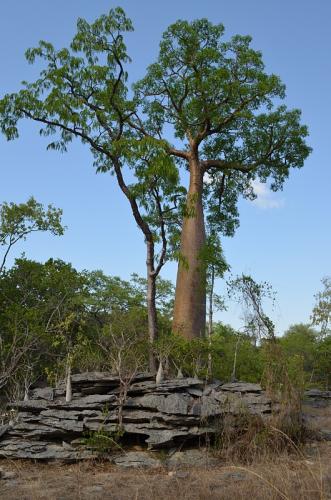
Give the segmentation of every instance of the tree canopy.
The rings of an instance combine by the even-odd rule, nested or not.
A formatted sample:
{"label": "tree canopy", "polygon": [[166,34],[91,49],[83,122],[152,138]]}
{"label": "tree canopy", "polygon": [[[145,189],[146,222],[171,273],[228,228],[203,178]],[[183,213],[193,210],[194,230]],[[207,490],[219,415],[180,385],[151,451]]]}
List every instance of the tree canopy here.
{"label": "tree canopy", "polygon": [[25,203],[18,204],[5,202],[0,205],[0,245],[3,249],[3,254],[0,258],[0,274],[4,271],[7,258],[13,246],[21,240],[25,240],[30,233],[48,231],[55,235],[61,235],[65,232],[61,221],[62,213],[62,209],[57,209],[50,205],[46,209],[32,197]]}
{"label": "tree canopy", "polygon": [[[306,145],[307,127],[301,124],[299,109],[289,110],[279,102],[285,98],[285,87],[278,77],[265,71],[261,53],[252,48],[250,36],[237,35],[225,41],[223,24],[215,25],[205,18],[191,22],[179,20],[163,32],[157,61],[148,67],[145,76],[130,89],[128,85],[128,65],[130,61],[124,41],[125,34],[133,30],[132,24],[121,8],[116,8],[91,23],[79,18],[76,33],[69,47],[57,50],[50,42],[41,41],[38,47],[27,50],[26,57],[31,64],[39,57],[46,65],[33,83],[24,82],[20,92],[5,95],[0,101],[0,128],[9,141],[18,137],[18,122],[25,117],[41,124],[41,134],[56,137],[49,142],[48,148],[64,151],[75,137],[90,147],[97,171],[113,173],[121,190],[129,201],[134,219],[142,231],[147,245],[147,275],[149,286],[151,339],[155,338],[155,279],[166,259],[175,254],[179,260],[174,311],[174,329],[188,338],[205,334],[206,293],[206,276],[203,258],[206,243],[205,220],[218,232],[231,235],[238,224],[238,196],[253,197],[252,181],[257,178],[262,182],[270,181],[272,190],[281,189],[292,168],[301,168],[311,149]],[[189,170],[189,189],[181,185],[180,168]],[[125,167],[131,169],[135,180],[130,186],[123,175]],[[157,262],[154,247],[159,241],[161,246]]]}

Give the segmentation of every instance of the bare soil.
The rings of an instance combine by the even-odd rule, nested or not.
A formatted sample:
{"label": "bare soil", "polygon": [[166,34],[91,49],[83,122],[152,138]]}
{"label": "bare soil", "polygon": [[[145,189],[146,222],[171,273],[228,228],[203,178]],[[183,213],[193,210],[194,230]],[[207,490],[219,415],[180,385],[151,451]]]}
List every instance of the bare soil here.
{"label": "bare soil", "polygon": [[192,467],[188,469],[179,469],[170,471],[166,469],[122,469],[108,463],[94,462],[79,463],[71,465],[49,464],[2,460],[0,467],[10,477],[0,480],[0,499],[35,499],[60,500],[83,499],[110,499],[114,500],[131,499],[147,500],[162,499],[229,499],[233,500],[240,499],[294,499],[331,499],[331,442],[312,443],[305,448],[304,455],[297,454],[293,456],[286,454],[247,466],[224,464],[209,469]]}

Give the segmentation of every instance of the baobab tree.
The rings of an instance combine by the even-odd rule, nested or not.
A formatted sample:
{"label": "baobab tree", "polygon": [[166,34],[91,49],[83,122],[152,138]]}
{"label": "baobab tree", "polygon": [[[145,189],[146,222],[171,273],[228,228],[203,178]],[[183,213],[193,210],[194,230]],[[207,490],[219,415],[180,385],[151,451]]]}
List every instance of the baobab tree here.
{"label": "baobab tree", "polygon": [[172,127],[177,146],[168,150],[189,173],[189,184],[181,235],[181,254],[177,276],[173,328],[189,338],[205,334],[206,305],[205,270],[202,257],[206,242],[204,201],[206,179],[208,174],[208,190],[211,177],[213,198],[207,201],[207,208],[213,208],[214,222],[222,223],[214,209],[219,189],[225,190],[235,181],[238,195],[251,196],[251,183],[255,178],[265,183],[270,177],[272,190],[281,189],[292,168],[302,166],[311,149],[306,144],[307,128],[300,124],[300,110],[287,110],[286,105],[276,106],[275,99],[285,99],[285,87],[277,76],[265,72],[261,53],[251,48],[251,37],[236,35],[228,41],[223,41],[224,28],[222,24],[214,25],[205,18],[191,22],[179,21],[170,26],[163,35],[157,61],[148,68],[146,76],[135,86],[138,103],[142,101],[144,110],[154,128],[156,136],[164,136],[165,127]]}
{"label": "baobab tree", "polygon": [[[169,240],[178,241],[171,236],[175,226],[170,214],[181,218],[181,235],[174,310],[173,328],[189,339],[205,334],[206,308],[205,217],[210,215],[215,227],[222,232],[229,218],[235,221],[236,201],[240,195],[252,196],[251,182],[257,178],[264,183],[271,178],[271,189],[280,190],[292,167],[301,167],[310,150],[306,144],[307,128],[300,124],[300,112],[275,105],[275,99],[285,99],[285,88],[278,77],[265,72],[261,53],[252,49],[250,37],[237,35],[223,42],[224,27],[202,19],[191,22],[179,21],[170,26],[163,35],[157,62],[149,66],[145,77],[135,84],[131,94],[127,84],[129,60],[123,38],[125,33],[132,30],[132,23],[118,7],[90,24],[79,18],[77,32],[69,48],[57,50],[48,42],[40,42],[39,47],[26,51],[27,59],[33,63],[38,56],[47,63],[36,82],[28,84],[18,93],[6,95],[0,102],[0,127],[8,139],[17,138],[17,122],[25,117],[40,123],[44,135],[58,134],[57,140],[49,144],[50,148],[64,150],[73,138],[78,138],[92,150],[96,170],[113,172],[121,190],[129,201],[134,219],[143,233],[146,243],[150,339],[156,338],[155,280],[166,259]],[[180,168],[189,171],[189,183],[184,209],[178,211],[177,198],[186,191],[180,184]],[[221,190],[230,203],[218,211],[216,201]],[[125,180],[123,170],[129,167],[137,182],[129,186]],[[155,264],[155,242],[161,240],[161,251]],[[155,186],[161,189],[156,195]]]}

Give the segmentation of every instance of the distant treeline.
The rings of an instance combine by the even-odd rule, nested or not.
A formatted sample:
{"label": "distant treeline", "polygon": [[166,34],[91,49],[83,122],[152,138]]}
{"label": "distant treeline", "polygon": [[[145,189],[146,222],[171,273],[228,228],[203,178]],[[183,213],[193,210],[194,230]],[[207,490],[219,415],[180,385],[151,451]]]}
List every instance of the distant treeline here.
{"label": "distant treeline", "polygon": [[[64,261],[51,259],[43,264],[20,257],[10,269],[4,271],[0,278],[0,388],[2,395],[9,397],[22,397],[32,384],[46,382],[54,383],[65,376],[66,367],[70,364],[72,371],[97,370],[121,371],[124,375],[136,370],[148,370],[148,353],[146,291],[146,281],[137,275],[132,275],[130,281],[106,275],[101,271],[78,271]],[[170,375],[176,375],[179,371],[184,374],[226,380],[233,378],[254,382],[263,382],[267,368],[270,364],[270,345],[277,350],[280,359],[272,358],[276,369],[280,369],[280,360],[284,364],[291,380],[306,386],[315,385],[329,388],[331,381],[331,336],[327,331],[322,334],[308,325],[300,324],[294,325],[279,339],[258,340],[248,329],[243,333],[221,323],[214,323],[212,336],[189,341],[171,332],[171,318],[173,302],[173,287],[171,282],[159,278],[157,291],[158,313],[160,336],[154,347],[155,355]]]}

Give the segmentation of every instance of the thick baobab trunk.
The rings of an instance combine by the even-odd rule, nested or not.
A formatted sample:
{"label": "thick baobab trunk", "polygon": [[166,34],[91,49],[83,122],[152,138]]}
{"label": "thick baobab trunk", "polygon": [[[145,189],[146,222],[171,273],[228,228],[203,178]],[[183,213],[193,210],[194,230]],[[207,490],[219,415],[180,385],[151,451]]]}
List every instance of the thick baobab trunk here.
{"label": "thick baobab trunk", "polygon": [[154,272],[154,247],[153,242],[147,241],[147,258],[146,262],[147,266],[147,304],[148,322],[148,326],[149,340],[151,345],[149,353],[149,367],[151,372],[156,372],[156,360],[153,351],[152,346],[157,338],[157,324],[156,301],[156,276]]}
{"label": "thick baobab trunk", "polygon": [[187,209],[183,222],[181,238],[181,255],[178,267],[174,309],[173,330],[183,335],[184,337],[189,339],[205,335],[206,317],[206,279],[205,266],[201,259],[203,250],[205,245],[205,231],[202,201],[203,181],[203,176],[197,157],[190,160],[189,164],[190,170],[190,181],[186,207]]}

